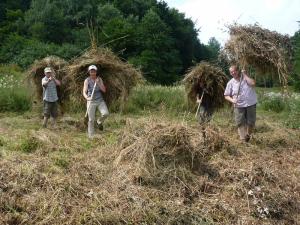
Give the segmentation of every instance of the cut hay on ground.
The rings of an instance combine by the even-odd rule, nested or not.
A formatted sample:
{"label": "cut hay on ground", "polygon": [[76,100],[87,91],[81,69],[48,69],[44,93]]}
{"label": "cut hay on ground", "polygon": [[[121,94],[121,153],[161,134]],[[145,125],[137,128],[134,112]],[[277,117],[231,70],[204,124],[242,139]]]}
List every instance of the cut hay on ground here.
{"label": "cut hay on ground", "polygon": [[149,184],[153,186],[164,188],[176,187],[177,186],[182,187],[182,182],[187,185],[194,182],[195,176],[207,174],[212,177],[216,175],[207,163],[210,157],[217,153],[229,147],[228,143],[224,138],[219,135],[217,131],[207,127],[203,131],[198,127],[191,128],[186,125],[163,123],[159,123],[152,121],[141,124],[136,124],[132,125],[128,124],[129,129],[125,130],[121,138],[120,153],[115,162],[116,167],[123,163],[128,163],[131,167],[129,172],[132,176],[132,180],[144,184]]}
{"label": "cut hay on ground", "polygon": [[[0,117],[0,131],[2,143],[0,147],[0,224],[114,224],[118,225],[133,224],[199,225],[218,224],[222,225],[251,224],[255,225],[268,224],[300,224],[300,169],[300,134],[299,130],[285,128],[271,117],[258,121],[257,131],[253,139],[246,145],[238,142],[236,130],[224,123],[217,130],[210,128],[212,133],[207,130],[208,143],[203,143],[203,134],[197,126],[188,127],[179,120],[171,120],[159,116],[128,119],[115,114],[107,120],[111,123],[118,124],[114,129],[91,141],[86,139],[85,135],[79,135],[72,118],[67,119],[71,122],[58,122],[58,129],[39,129],[38,120],[34,115],[10,117]],[[153,149],[154,160],[157,170],[168,172],[155,178],[139,177],[133,182],[133,175],[142,175],[134,172],[143,165],[133,160],[141,158],[150,148]],[[198,146],[197,142],[203,144],[202,148],[206,148],[219,141],[221,132],[230,142],[230,151],[223,150],[217,146],[207,153],[203,153],[201,161],[193,160],[195,170],[191,170],[191,155],[195,150],[189,150],[180,146]],[[40,143],[33,152],[24,151],[20,144],[27,140],[29,147],[32,139]],[[116,168],[113,163],[125,147],[132,148],[131,152],[123,154]],[[275,145],[267,147],[271,142],[277,142],[278,138],[285,139],[284,145]],[[153,159],[147,155],[147,165],[153,165]],[[147,140],[146,131],[151,131],[150,140]],[[158,164],[161,158],[166,159],[163,164]],[[201,167],[196,169],[197,162],[201,162]],[[167,177],[164,181],[158,183],[162,177]],[[176,169],[168,165],[179,165]],[[168,164],[174,157],[175,163]],[[177,156],[180,163],[176,163]],[[203,174],[198,175],[197,171]]]}
{"label": "cut hay on ground", "polygon": [[202,90],[200,90],[199,83],[203,84],[206,91],[203,96],[202,103],[206,105],[206,103],[211,106],[215,109],[221,108],[224,104],[224,97],[223,97],[226,84],[228,80],[224,72],[219,68],[206,62],[202,62],[190,69],[190,70],[186,75],[183,81],[185,85],[185,88],[189,103],[190,106],[194,108],[196,105],[196,101],[197,93],[202,93]]}
{"label": "cut hay on ground", "polygon": [[262,28],[258,25],[243,25],[234,24],[229,26],[230,39],[225,45],[223,53],[229,60],[230,62],[239,64],[242,68],[248,65],[254,67],[260,75],[278,74],[279,80],[282,85],[286,87],[289,72],[291,69],[292,48],[290,38],[286,35],[282,35],[274,31],[270,31]]}
{"label": "cut hay on ground", "polygon": [[69,65],[68,70],[68,76],[71,81],[72,79],[72,85],[70,86],[70,90],[74,98],[78,101],[84,101],[82,94],[83,85],[84,81],[88,76],[88,69],[89,65],[96,65],[98,69],[98,75],[100,75],[108,91],[104,94],[104,98],[108,106],[111,106],[112,103],[116,103],[122,106],[127,99],[129,95],[130,90],[136,85],[142,81],[142,75],[140,71],[139,71],[129,64],[124,62],[114,54],[111,50],[103,48],[98,48],[96,49],[92,49],[86,52],[81,56],[77,58]]}

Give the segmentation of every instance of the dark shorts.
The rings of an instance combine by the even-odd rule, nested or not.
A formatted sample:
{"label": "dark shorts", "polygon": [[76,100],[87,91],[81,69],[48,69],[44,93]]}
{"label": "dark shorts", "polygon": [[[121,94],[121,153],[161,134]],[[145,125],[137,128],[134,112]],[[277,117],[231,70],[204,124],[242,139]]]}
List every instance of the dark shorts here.
{"label": "dark shorts", "polygon": [[44,116],[48,118],[51,116],[51,117],[56,118],[58,113],[57,112],[57,102],[52,102],[44,101],[43,110]]}
{"label": "dark shorts", "polygon": [[251,105],[253,106],[238,108],[234,108],[234,113],[235,121],[237,126],[246,125],[254,126],[256,121],[256,105]]}

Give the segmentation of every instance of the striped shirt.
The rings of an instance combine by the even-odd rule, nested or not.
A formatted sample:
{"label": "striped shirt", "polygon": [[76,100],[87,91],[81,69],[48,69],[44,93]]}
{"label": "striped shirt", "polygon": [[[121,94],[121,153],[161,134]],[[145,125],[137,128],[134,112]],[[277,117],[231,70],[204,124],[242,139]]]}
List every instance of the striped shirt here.
{"label": "striped shirt", "polygon": [[[56,84],[54,80],[51,80],[47,85],[43,86],[43,100],[49,102],[56,102],[58,99]],[[50,79],[45,76],[42,80],[42,85],[45,81],[46,82]]]}
{"label": "striped shirt", "polygon": [[[254,87],[249,86],[246,80],[244,78],[241,82],[233,78],[227,83],[227,85],[224,94],[224,96],[230,96],[235,99],[237,98],[236,108],[241,108],[251,106],[256,104],[257,102],[257,98],[256,93]],[[238,95],[238,93],[239,87],[240,85],[240,90]]]}

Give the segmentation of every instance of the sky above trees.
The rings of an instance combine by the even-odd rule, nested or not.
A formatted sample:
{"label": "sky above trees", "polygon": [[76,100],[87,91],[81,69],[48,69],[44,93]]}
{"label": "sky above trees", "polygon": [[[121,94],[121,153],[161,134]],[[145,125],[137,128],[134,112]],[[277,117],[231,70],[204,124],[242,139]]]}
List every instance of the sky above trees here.
{"label": "sky above trees", "polygon": [[196,23],[196,27],[202,29],[198,36],[202,42],[207,43],[210,37],[216,37],[217,40],[223,44],[227,40],[228,36],[225,25],[235,22],[243,24],[251,24],[258,23],[263,27],[268,29],[277,31],[284,34],[289,34],[291,37],[299,28],[298,22],[300,19],[300,0],[253,0],[249,1],[245,0],[197,0],[166,0],[169,6],[177,8],[181,12],[185,13],[187,17],[189,17]]}

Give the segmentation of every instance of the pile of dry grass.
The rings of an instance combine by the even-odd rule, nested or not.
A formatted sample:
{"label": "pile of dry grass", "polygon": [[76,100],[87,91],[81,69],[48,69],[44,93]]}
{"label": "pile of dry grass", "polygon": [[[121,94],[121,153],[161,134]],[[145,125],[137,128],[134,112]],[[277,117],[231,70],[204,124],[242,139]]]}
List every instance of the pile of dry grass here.
{"label": "pile of dry grass", "polygon": [[168,188],[177,184],[180,186],[184,183],[192,183],[196,180],[191,177],[202,175],[206,173],[210,176],[216,176],[213,170],[208,166],[207,162],[211,156],[229,146],[228,142],[214,130],[208,127],[204,129],[192,128],[185,125],[178,124],[160,123],[151,121],[140,124],[130,125],[129,123],[121,138],[120,153],[115,162],[115,166],[124,163],[129,163],[132,180],[144,184],[150,184],[154,186],[163,186]]}
{"label": "pile of dry grass", "polygon": [[228,80],[224,72],[219,68],[206,62],[202,62],[190,69],[190,70],[186,75],[183,81],[185,85],[185,88],[190,106],[195,107],[196,97],[199,92],[201,96],[202,91],[199,85],[201,83],[206,91],[205,91],[202,102],[211,106],[215,109],[221,108],[224,104],[224,91],[226,84],[227,80]]}
{"label": "pile of dry grass", "polygon": [[[198,126],[188,127],[177,120],[172,122],[163,118],[139,118],[127,119],[125,127],[103,134],[101,138],[90,141],[78,134],[73,120],[69,119],[70,123],[58,123],[59,130],[37,130],[30,124],[39,120],[32,115],[29,119],[17,117],[19,123],[25,130],[15,126],[16,118],[0,117],[0,132],[3,146],[0,146],[0,199],[0,224],[181,224],[289,224],[297,224],[300,219],[300,200],[299,173],[300,155],[299,131],[285,128],[275,122],[259,122],[257,132],[252,140],[246,145],[234,141],[237,137],[236,131],[227,126],[218,129],[208,128],[203,132]],[[24,138],[28,140],[36,139],[40,144],[33,153],[16,150]],[[279,131],[287,144],[267,148],[264,143],[257,145],[255,139],[267,142],[278,139]],[[230,141],[230,147],[236,148],[235,154],[223,150],[227,145],[220,133],[224,133]],[[115,161],[121,151],[122,155]]]}
{"label": "pile of dry grass", "polygon": [[249,65],[255,68],[258,73],[262,75],[271,74],[278,74],[279,80],[282,85],[286,86],[287,84],[288,75],[291,70],[292,47],[290,39],[287,35],[282,35],[274,31],[270,31],[262,28],[258,25],[244,25],[233,24],[228,27],[229,29],[230,38],[224,47],[223,54],[228,58],[231,63],[236,63],[243,67]]}
{"label": "pile of dry grass", "polygon": [[55,77],[63,83],[60,87],[57,87],[58,92],[59,102],[62,103],[66,100],[67,100],[69,95],[67,87],[68,83],[69,83],[67,79],[66,74],[65,67],[66,67],[68,63],[64,60],[56,56],[50,56],[40,60],[36,60],[31,66],[28,70],[27,73],[28,78],[32,81],[35,87],[36,91],[36,97],[41,100],[42,100],[43,90],[42,86],[41,81],[44,76],[44,68],[46,67],[50,67],[54,70],[55,76]]}
{"label": "pile of dry grass", "polygon": [[92,64],[97,66],[98,72],[103,80],[106,87],[108,91],[104,94],[104,98],[109,107],[113,103],[117,103],[121,106],[127,99],[129,95],[130,90],[136,85],[142,81],[142,75],[139,71],[129,64],[124,62],[114,54],[111,50],[104,48],[92,48],[86,52],[81,56],[77,58],[72,62],[70,64],[67,69],[68,77],[71,81],[70,92],[72,92],[72,96],[78,101],[83,101],[82,92],[83,85],[84,81],[88,76],[88,66]]}

